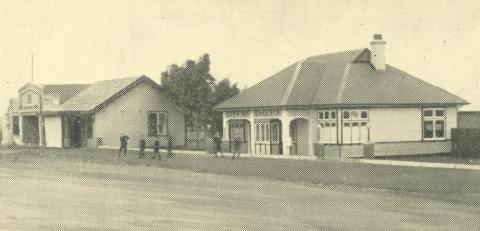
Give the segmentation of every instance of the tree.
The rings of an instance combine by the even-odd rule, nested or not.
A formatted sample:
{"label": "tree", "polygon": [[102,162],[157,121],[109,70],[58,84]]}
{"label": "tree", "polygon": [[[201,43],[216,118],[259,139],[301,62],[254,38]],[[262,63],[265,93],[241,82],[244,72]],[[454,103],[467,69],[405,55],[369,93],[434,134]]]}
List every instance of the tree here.
{"label": "tree", "polygon": [[[229,79],[224,79],[220,81],[215,86],[214,96],[215,100],[215,105],[217,105],[222,102],[229,98],[230,98],[240,93],[240,89],[238,88],[237,83],[233,84],[232,85]],[[211,116],[212,120],[211,121],[211,125],[213,130],[222,132],[223,118],[222,113],[217,111],[211,111]]]}
{"label": "tree", "polygon": [[167,92],[167,96],[173,101],[187,109],[187,126],[194,129],[205,129],[208,125],[212,125],[215,115],[213,111],[213,106],[240,92],[236,84],[232,85],[228,79],[221,80],[217,86],[215,83],[215,79],[210,73],[210,57],[207,53],[199,58],[198,62],[191,60],[187,60],[183,66],[171,65],[167,71],[161,74],[161,78],[162,88]]}

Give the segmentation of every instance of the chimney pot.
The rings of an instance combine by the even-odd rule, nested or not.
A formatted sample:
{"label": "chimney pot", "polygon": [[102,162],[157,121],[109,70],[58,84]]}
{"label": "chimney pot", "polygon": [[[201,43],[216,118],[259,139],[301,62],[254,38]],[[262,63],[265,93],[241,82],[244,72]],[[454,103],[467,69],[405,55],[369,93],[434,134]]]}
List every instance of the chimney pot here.
{"label": "chimney pot", "polygon": [[376,40],[382,40],[382,34],[374,34],[373,39]]}

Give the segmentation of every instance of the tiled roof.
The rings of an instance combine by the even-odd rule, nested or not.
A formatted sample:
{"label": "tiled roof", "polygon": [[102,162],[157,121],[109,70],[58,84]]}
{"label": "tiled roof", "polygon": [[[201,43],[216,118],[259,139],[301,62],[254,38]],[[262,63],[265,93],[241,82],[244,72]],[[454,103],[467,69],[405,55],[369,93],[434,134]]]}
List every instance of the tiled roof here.
{"label": "tiled roof", "polygon": [[139,81],[147,79],[152,82],[148,77],[142,76],[138,77],[123,78],[101,81],[96,82],[78,94],[74,96],[69,100],[63,104],[61,110],[73,112],[78,111],[90,111],[95,109],[108,100],[116,97],[114,96],[120,96],[125,89]]}
{"label": "tiled roof", "polygon": [[409,105],[456,104],[469,104],[465,100],[442,89],[430,84],[394,67],[388,65],[384,71],[376,71],[370,63],[370,49],[360,49],[311,57],[290,66],[218,105],[217,109],[253,108],[260,107],[288,107],[311,106],[328,106],[332,105],[339,106],[368,105]]}
{"label": "tiled roof", "polygon": [[43,87],[43,93],[45,94],[58,96],[60,98],[60,102],[61,104],[65,102],[89,86],[88,84],[63,84],[59,85],[42,85]]}

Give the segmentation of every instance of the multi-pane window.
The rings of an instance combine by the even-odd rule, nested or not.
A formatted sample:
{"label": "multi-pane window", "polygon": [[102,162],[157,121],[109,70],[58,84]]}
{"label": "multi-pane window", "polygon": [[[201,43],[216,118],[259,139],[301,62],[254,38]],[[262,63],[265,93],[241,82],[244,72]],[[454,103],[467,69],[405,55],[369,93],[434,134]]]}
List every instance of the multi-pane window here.
{"label": "multi-pane window", "polygon": [[149,131],[148,129],[149,136],[167,135],[167,124],[168,120],[166,112],[150,112],[148,115],[148,125]]}
{"label": "multi-pane window", "polygon": [[329,144],[336,143],[337,141],[337,112],[334,110],[321,110],[323,111],[318,111],[317,128],[317,139],[319,143]]}
{"label": "multi-pane window", "polygon": [[441,108],[439,109],[433,108],[435,109],[428,108],[430,109],[424,109],[423,112],[423,138],[427,140],[432,140],[445,139],[445,109]]}
{"label": "multi-pane window", "polygon": [[280,128],[280,124],[278,123],[271,123],[271,142],[273,143],[277,143],[279,142]]}
{"label": "multi-pane window", "polygon": [[279,143],[280,137],[280,124],[277,122],[271,122],[268,121],[264,122],[257,122],[255,125],[256,142],[259,143]]}
{"label": "multi-pane window", "polygon": [[268,122],[262,122],[260,123],[256,123],[256,135],[257,133],[256,140],[258,142],[270,142],[270,123]]}
{"label": "multi-pane window", "polygon": [[365,143],[368,139],[368,127],[367,129],[369,119],[369,115],[368,110],[343,110],[342,115],[342,119],[343,143]]}
{"label": "multi-pane window", "polygon": [[19,135],[20,133],[20,127],[19,120],[19,116],[12,116],[12,131],[13,135]]}

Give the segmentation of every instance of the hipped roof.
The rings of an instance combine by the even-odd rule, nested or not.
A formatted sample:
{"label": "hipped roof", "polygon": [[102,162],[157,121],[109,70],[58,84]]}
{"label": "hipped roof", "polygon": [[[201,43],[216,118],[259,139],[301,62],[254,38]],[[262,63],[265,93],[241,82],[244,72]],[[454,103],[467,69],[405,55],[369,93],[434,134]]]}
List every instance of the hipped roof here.
{"label": "hipped roof", "polygon": [[465,100],[440,88],[419,79],[393,66],[387,65],[385,70],[375,70],[370,61],[370,49],[361,49],[310,57],[302,61],[297,62],[287,67],[279,72],[218,105],[216,109],[222,110],[248,108],[277,107],[346,106],[373,105],[391,106],[400,105],[454,105],[469,104]]}

